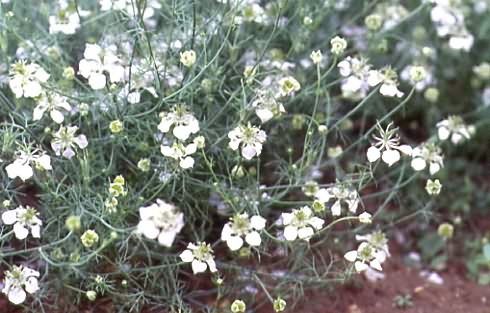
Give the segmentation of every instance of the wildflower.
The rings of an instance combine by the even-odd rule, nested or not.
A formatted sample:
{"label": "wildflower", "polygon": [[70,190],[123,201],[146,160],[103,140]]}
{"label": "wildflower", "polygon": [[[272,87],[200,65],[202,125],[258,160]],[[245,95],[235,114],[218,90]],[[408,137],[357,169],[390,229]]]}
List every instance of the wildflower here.
{"label": "wildflower", "polygon": [[115,83],[123,81],[125,76],[125,69],[119,57],[110,49],[104,49],[96,44],[86,44],[84,53],[84,57],[79,63],[79,72],[84,78],[88,79],[89,84],[92,89],[97,90],[103,89],[106,85],[107,81],[104,71],[108,73],[110,82]]}
{"label": "wildflower", "polygon": [[88,12],[80,9],[78,13],[74,10],[70,10],[67,1],[59,1],[60,5],[61,4],[56,15],[50,15],[48,19],[49,23],[49,33],[52,34],[62,33],[67,35],[71,35],[75,34],[80,27],[80,19],[79,14],[84,17]]}
{"label": "wildflower", "polygon": [[343,149],[342,146],[338,145],[334,147],[330,147],[327,149],[327,153],[328,157],[334,159],[341,155],[343,153]]}
{"label": "wildflower", "polygon": [[347,41],[344,39],[338,36],[335,37],[330,40],[331,49],[331,53],[338,56],[339,55],[343,54],[345,50],[347,47]]}
{"label": "wildflower", "polygon": [[124,128],[124,127],[123,123],[119,120],[113,120],[115,121],[111,121],[109,125],[109,130],[110,128],[111,133],[116,134],[121,132]]}
{"label": "wildflower", "polygon": [[217,271],[212,249],[210,245],[203,242],[195,243],[189,243],[186,250],[183,251],[180,255],[181,260],[186,263],[190,263],[194,274],[205,272],[208,267],[209,267],[210,272],[215,272]]}
{"label": "wildflower", "polygon": [[160,115],[161,121],[157,128],[163,133],[167,133],[173,125],[174,127],[172,132],[174,136],[180,140],[184,141],[188,139],[191,134],[196,134],[199,130],[199,121],[195,118],[193,114],[188,111],[184,105],[178,105],[173,108],[171,112],[162,112]]}
{"label": "wildflower", "polygon": [[301,89],[301,85],[300,84],[295,78],[291,76],[286,76],[288,77],[281,78],[278,82],[279,87],[280,91],[280,95],[284,96],[289,95],[300,90]]}
{"label": "wildflower", "polygon": [[82,225],[80,216],[78,216],[70,215],[65,221],[65,225],[68,230],[72,232],[74,232],[80,230]]}
{"label": "wildflower", "polygon": [[372,222],[372,215],[368,212],[363,212],[357,217],[359,218],[359,222],[363,224],[371,224]]}
{"label": "wildflower", "polygon": [[33,294],[37,292],[39,288],[38,283],[39,272],[29,268],[22,266],[13,266],[12,269],[5,272],[4,285],[2,292],[7,296],[9,301],[14,304],[18,305],[24,302],[26,298],[26,293]]}
{"label": "wildflower", "polygon": [[287,227],[285,227],[284,232],[284,237],[289,241],[293,241],[299,238],[308,241],[313,235],[315,230],[320,230],[323,226],[324,220],[314,216],[312,210],[307,206],[301,207],[303,208],[293,210],[292,213],[281,213],[282,224]]}
{"label": "wildflower", "polygon": [[430,85],[434,83],[434,78],[431,72],[425,69],[424,67],[420,66],[411,65],[407,65],[401,72],[400,77],[402,80],[407,81],[413,86],[414,86],[417,91],[421,91],[425,89]]}
{"label": "wildflower", "polygon": [[34,98],[40,96],[43,90],[41,85],[49,79],[50,75],[41,67],[35,63],[25,64],[27,63],[24,60],[18,61],[11,66],[10,72],[10,76],[9,85],[16,98],[22,98],[20,97],[30,98]]}
{"label": "wildflower", "polygon": [[80,149],[84,149],[88,146],[88,142],[86,138],[83,134],[76,136],[75,137],[75,133],[79,130],[77,126],[60,126],[60,129],[54,134],[54,138],[51,142],[51,146],[57,156],[62,155],[67,159],[71,159],[75,154],[75,149],[77,145]]}
{"label": "wildflower", "polygon": [[275,299],[274,299],[273,303],[273,307],[275,312],[281,312],[285,310],[286,306],[286,301],[283,299],[279,297]]}
{"label": "wildflower", "polygon": [[274,117],[286,112],[283,105],[270,90],[260,90],[257,94],[256,99],[252,103],[252,107],[255,107],[255,112],[261,121],[261,123],[265,123]]}
{"label": "wildflower", "polygon": [[140,159],[137,164],[137,166],[140,170],[144,172],[148,172],[149,171],[151,166],[151,162],[150,159],[146,158],[142,159]]}
{"label": "wildflower", "polygon": [[417,147],[412,150],[412,160],[411,165],[414,170],[419,171],[423,170],[429,162],[429,171],[432,176],[439,171],[443,166],[443,161],[442,150],[437,146],[433,143],[425,143]]}
{"label": "wildflower", "polygon": [[267,136],[265,132],[258,127],[249,125],[245,126],[240,125],[228,133],[228,136],[230,140],[229,147],[233,150],[237,150],[241,144],[241,153],[245,159],[249,160],[256,156],[260,156],[262,149],[262,145],[266,140]]}
{"label": "wildflower", "polygon": [[307,181],[302,188],[303,193],[308,197],[310,197],[314,196],[317,191],[319,190],[318,185],[319,184],[315,181],[311,180],[312,181]]}
{"label": "wildflower", "polygon": [[46,154],[38,149],[34,149],[33,151],[28,150],[26,151],[16,151],[16,158],[14,162],[8,165],[7,165],[5,169],[9,178],[13,179],[17,177],[24,181],[25,181],[32,177],[34,172],[32,165],[36,168],[41,168],[45,170],[52,170],[51,162],[51,158]]}
{"label": "wildflower", "polygon": [[316,50],[318,51],[312,51],[310,55],[310,57],[314,64],[318,64],[322,61],[323,57],[321,50]]}
{"label": "wildflower", "polygon": [[232,313],[245,313],[246,309],[246,305],[244,301],[240,300],[235,300],[231,305],[230,309]]}
{"label": "wildflower", "polygon": [[26,238],[31,233],[33,238],[40,238],[40,230],[42,225],[42,221],[38,217],[39,214],[37,210],[32,207],[28,206],[20,206],[15,209],[6,211],[2,215],[2,220],[4,224],[9,225],[14,225],[13,228],[14,233],[17,239],[22,240]]}
{"label": "wildflower", "polygon": [[433,87],[428,87],[424,93],[424,98],[428,101],[433,103],[437,102],[437,101],[439,97],[439,91],[438,89]]}
{"label": "wildflower", "polygon": [[446,119],[437,123],[436,126],[438,129],[438,136],[440,140],[446,140],[450,137],[453,144],[458,144],[466,139],[470,139],[473,131],[473,127],[465,125],[463,119],[459,116],[452,115]]}
{"label": "wildflower", "polygon": [[180,143],[175,142],[172,146],[161,145],[160,149],[161,153],[165,156],[179,161],[179,166],[184,169],[188,169],[194,167],[194,159],[190,155],[194,154],[197,150],[197,143],[191,143],[187,145]]}
{"label": "wildflower", "polygon": [[180,61],[183,65],[187,67],[191,67],[196,61],[196,52],[192,50],[186,50],[188,51],[181,52],[180,55]]}
{"label": "wildflower", "polygon": [[332,216],[340,216],[341,212],[342,204],[345,204],[350,212],[355,213],[357,209],[360,199],[359,195],[357,191],[349,187],[345,184],[338,183],[334,186],[329,188],[324,188],[320,189],[315,193],[315,197],[322,203],[326,203],[334,199],[334,202],[331,208]]}
{"label": "wildflower", "polygon": [[261,243],[261,239],[260,235],[258,231],[262,230],[265,226],[266,220],[260,216],[256,215],[249,218],[249,216],[246,212],[242,214],[237,214],[231,218],[229,222],[224,225],[221,235],[221,240],[225,241],[230,249],[230,250],[235,251],[239,249],[243,246],[243,241],[242,237],[244,237],[246,242],[251,246],[259,246]]}
{"label": "wildflower", "polygon": [[159,244],[166,247],[171,247],[175,239],[176,235],[180,232],[184,225],[184,214],[177,209],[174,205],[159,199],[155,200],[157,201],[149,206],[141,207],[139,208],[140,218],[141,219],[137,227],[138,233],[142,233],[146,238],[154,240],[158,238]]}
{"label": "wildflower", "polygon": [[93,290],[89,290],[88,292],[87,290],[85,294],[87,298],[89,301],[95,301],[97,297],[97,292]]}
{"label": "wildflower", "polygon": [[371,31],[376,31],[380,29],[383,23],[383,20],[381,15],[377,14],[370,14],[372,15],[368,15],[365,19],[364,22],[367,28]]}
{"label": "wildflower", "polygon": [[357,241],[362,241],[356,250],[349,251],[343,256],[347,261],[355,263],[353,264],[357,272],[361,272],[366,270],[370,267],[381,272],[382,270],[381,264],[390,256],[385,235],[381,232],[377,231],[363,236],[356,236]]}
{"label": "wildflower", "polygon": [[94,230],[88,229],[90,230],[85,231],[80,238],[82,243],[86,248],[90,248],[99,242],[99,235]]}
{"label": "wildflower", "polygon": [[121,196],[125,196],[127,192],[124,187],[125,183],[125,180],[123,176],[119,175],[118,175],[109,186],[109,193],[114,196],[117,197]]}
{"label": "wildflower", "polygon": [[40,97],[38,104],[34,109],[33,114],[33,120],[36,121],[41,119],[46,111],[48,111],[52,120],[57,124],[61,124],[64,120],[63,110],[68,112],[71,111],[71,107],[67,100],[67,98],[61,95],[53,93],[45,93]]}
{"label": "wildflower", "polygon": [[443,223],[439,225],[438,230],[438,235],[445,239],[450,239],[453,237],[454,231],[454,226],[451,224],[447,223]]}
{"label": "wildflower", "polygon": [[438,195],[440,192],[442,188],[442,185],[438,179],[433,180],[429,179],[430,180],[427,180],[425,189],[429,195]]}
{"label": "wildflower", "polygon": [[70,66],[64,68],[62,76],[66,79],[69,80],[73,80],[75,76],[75,70]]}
{"label": "wildflower", "polygon": [[378,122],[377,126],[380,136],[373,136],[376,142],[372,144],[370,148],[367,151],[367,155],[368,161],[372,163],[376,161],[381,157],[384,162],[389,166],[392,165],[400,160],[400,152],[407,155],[411,155],[412,151],[411,147],[407,145],[399,145],[400,138],[397,132],[397,128],[390,129],[393,124],[392,122],[387,126],[386,130],[382,129]]}
{"label": "wildflower", "polygon": [[369,85],[373,87],[381,83],[380,92],[383,95],[387,97],[396,97],[400,98],[405,94],[398,89],[397,73],[389,67],[387,67],[380,71],[374,70],[369,71],[369,75],[367,81]]}
{"label": "wildflower", "polygon": [[337,66],[339,70],[340,75],[345,78],[341,84],[342,95],[346,98],[360,99],[366,96],[369,89],[368,79],[368,75],[371,67],[364,58],[350,57],[350,56],[339,62]]}

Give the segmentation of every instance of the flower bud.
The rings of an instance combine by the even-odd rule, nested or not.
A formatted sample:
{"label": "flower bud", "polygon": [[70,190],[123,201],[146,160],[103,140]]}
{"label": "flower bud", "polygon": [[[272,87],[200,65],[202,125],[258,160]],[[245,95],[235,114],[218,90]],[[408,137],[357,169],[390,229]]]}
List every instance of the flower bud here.
{"label": "flower bud", "polygon": [[345,50],[347,47],[347,41],[344,39],[338,36],[337,36],[330,40],[331,48],[331,53],[338,56],[339,55],[343,54]]}
{"label": "flower bud", "polygon": [[120,133],[123,129],[124,128],[123,123],[119,120],[115,120],[110,122],[109,127],[111,131],[111,133],[115,134]]}
{"label": "flower bud", "polygon": [[383,21],[381,15],[377,14],[371,14],[366,17],[364,21],[367,28],[371,31],[376,31],[380,29]]}
{"label": "flower bud", "polygon": [[80,238],[82,243],[86,248],[90,248],[96,244],[99,240],[99,236],[94,230],[90,230],[85,231],[83,235]]}
{"label": "flower bud", "polygon": [[142,159],[140,159],[137,164],[137,166],[140,170],[144,172],[148,172],[150,169],[151,163],[150,159],[146,158]]}
{"label": "flower bud", "polygon": [[314,64],[318,64],[322,61],[323,57],[322,52],[319,50],[315,51],[312,51],[310,55],[310,57]]}
{"label": "flower bud", "polygon": [[86,292],[86,296],[89,301],[95,301],[96,297],[97,297],[97,293],[95,291],[91,290],[90,290]]}
{"label": "flower bud", "polygon": [[286,301],[279,297],[278,298],[274,300],[273,305],[274,311],[277,312],[281,312],[285,310],[286,306]]}
{"label": "flower bud", "polygon": [[433,181],[429,179],[430,180],[427,180],[426,186],[425,188],[428,194],[431,195],[438,195],[440,192],[442,188],[442,186],[439,180],[437,179],[436,179]]}
{"label": "flower bud", "polygon": [[231,311],[234,313],[244,313],[246,309],[246,303],[241,300],[235,300],[231,305]]}
{"label": "flower bud", "polygon": [[75,232],[80,230],[81,228],[81,220],[80,216],[76,216],[72,215],[65,220],[65,225],[68,230],[72,232]]}
{"label": "flower bud", "polygon": [[454,231],[454,227],[452,224],[446,223],[442,223],[444,224],[440,224],[438,228],[438,234],[444,239],[450,239],[453,237]]}
{"label": "flower bud", "polygon": [[195,64],[196,60],[196,55],[195,51],[191,50],[186,50],[188,51],[181,52],[180,55],[180,61],[184,66],[189,67],[190,67]]}

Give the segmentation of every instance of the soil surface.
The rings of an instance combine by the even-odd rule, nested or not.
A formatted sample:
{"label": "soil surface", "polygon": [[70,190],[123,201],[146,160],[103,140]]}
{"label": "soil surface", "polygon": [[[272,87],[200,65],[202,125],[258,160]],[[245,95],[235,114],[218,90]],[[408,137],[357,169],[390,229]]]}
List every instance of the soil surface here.
{"label": "soil surface", "polygon": [[[464,277],[463,270],[454,265],[440,275],[444,281],[441,286],[430,282],[425,278],[420,276],[420,270],[403,265],[399,258],[392,257],[385,264],[384,272],[386,276],[384,280],[372,282],[362,278],[358,284],[336,288],[335,294],[327,296],[317,292],[309,296],[304,304],[299,306],[293,310],[294,312],[315,313],[442,313],[490,313],[490,286],[480,286]],[[403,308],[395,307],[394,302],[395,296],[410,295],[412,305]]]}

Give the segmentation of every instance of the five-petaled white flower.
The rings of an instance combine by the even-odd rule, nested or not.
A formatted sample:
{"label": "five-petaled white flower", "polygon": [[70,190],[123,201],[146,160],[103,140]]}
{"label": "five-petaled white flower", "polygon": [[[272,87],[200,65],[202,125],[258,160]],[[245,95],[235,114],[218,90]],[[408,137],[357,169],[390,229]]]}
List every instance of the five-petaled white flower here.
{"label": "five-petaled white flower", "polygon": [[75,149],[77,145],[80,149],[84,149],[88,146],[88,142],[85,135],[81,134],[77,136],[74,135],[78,130],[78,126],[60,126],[60,129],[54,134],[54,138],[51,142],[51,148],[55,151],[56,155],[63,155],[64,158],[71,159],[75,154]]}
{"label": "five-petaled white flower", "polygon": [[41,84],[46,82],[50,76],[42,67],[35,63],[26,64],[25,60],[21,60],[14,63],[11,67],[10,72],[10,76],[9,85],[16,98],[20,98],[22,97],[29,98],[33,98],[37,97],[42,94],[43,89]]}
{"label": "five-petaled white flower", "polygon": [[385,131],[378,122],[377,127],[380,135],[379,137],[374,135],[375,142],[367,151],[367,155],[368,161],[372,163],[376,161],[381,157],[384,162],[390,166],[399,161],[400,159],[400,152],[401,152],[407,155],[411,155],[413,149],[408,145],[400,145],[400,138],[397,132],[397,128],[390,129],[393,123],[389,123]]}
{"label": "five-petaled white flower", "polygon": [[106,77],[104,72],[108,72],[110,82],[115,83],[124,81],[126,73],[125,67],[122,64],[120,58],[114,53],[115,47],[103,48],[96,44],[87,44],[84,53],[84,58],[79,63],[79,72],[84,78],[88,79],[88,82],[92,89],[97,90],[102,89],[107,85]]}
{"label": "five-petaled white flower", "polygon": [[36,293],[39,289],[38,282],[39,272],[29,268],[22,266],[13,266],[12,269],[5,272],[4,287],[2,291],[8,298],[10,302],[17,305],[23,303],[25,300],[27,295],[26,292],[30,294]]}
{"label": "five-petaled white flower", "polygon": [[312,211],[307,205],[299,209],[293,209],[291,213],[281,213],[282,224],[287,227],[285,227],[284,232],[284,238],[289,241],[293,241],[299,238],[308,241],[314,234],[315,230],[320,230],[323,226],[324,220],[313,215]]}
{"label": "five-petaled white flower", "polygon": [[363,236],[360,235],[356,236],[356,240],[362,241],[357,250],[349,251],[343,257],[350,262],[353,262],[357,272],[361,272],[368,269],[370,267],[379,271],[383,271],[381,265],[390,255],[386,237],[382,232],[377,231]]}
{"label": "five-petaled white flower", "polygon": [[241,143],[241,153],[244,158],[249,160],[256,156],[260,156],[262,149],[262,145],[266,140],[267,136],[265,132],[258,127],[249,125],[250,123],[246,126],[240,125],[228,133],[228,136],[230,140],[229,147],[233,150],[237,150]]}
{"label": "five-petaled white flower", "polygon": [[339,62],[337,66],[339,70],[340,75],[345,78],[341,84],[342,95],[346,98],[360,99],[365,97],[369,89],[368,78],[368,74],[371,67],[364,58],[350,57],[350,56]]}
{"label": "five-petaled white flower", "polygon": [[255,112],[261,121],[261,123],[265,123],[271,119],[275,116],[279,115],[286,112],[284,107],[282,103],[278,100],[275,94],[270,90],[260,90],[257,94],[256,98],[251,105],[255,108]]}
{"label": "five-petaled white flower", "polygon": [[195,118],[193,114],[188,111],[184,105],[178,105],[173,108],[171,112],[163,112],[160,114],[161,120],[160,124],[158,125],[158,129],[163,133],[169,132],[170,128],[174,126],[172,132],[174,136],[180,140],[184,141],[188,139],[190,135],[199,132],[199,121]]}
{"label": "five-petaled white flower", "polygon": [[191,263],[192,269],[194,274],[205,272],[208,267],[209,267],[210,272],[216,272],[217,270],[216,265],[214,259],[213,251],[210,245],[204,242],[198,242],[196,243],[189,243],[186,250],[183,251],[180,255],[181,260],[186,263]]}
{"label": "five-petaled white flower", "polygon": [[184,144],[179,142],[174,142],[172,146],[166,145],[161,145],[160,149],[162,154],[163,155],[173,159],[179,161],[179,166],[184,169],[192,168],[194,165],[194,158],[190,156],[196,152],[198,146],[196,142],[188,144]]}
{"label": "five-petaled white flower", "polygon": [[412,160],[411,165],[414,170],[419,171],[425,169],[428,162],[429,166],[429,171],[431,175],[436,174],[443,166],[443,157],[441,148],[433,143],[427,142],[413,149],[412,154]]}
{"label": "five-petaled white flower", "polygon": [[24,181],[28,180],[32,177],[34,172],[33,168],[41,168],[45,170],[52,170],[51,162],[51,158],[46,154],[40,150],[34,149],[33,151],[27,150],[21,150],[16,152],[16,158],[14,162],[8,165],[5,169],[7,173],[9,178],[13,179],[17,177]]}
{"label": "five-petaled white flower", "polygon": [[64,120],[64,116],[62,112],[64,110],[68,112],[71,110],[71,107],[67,100],[67,98],[61,95],[53,93],[45,93],[40,97],[38,104],[34,109],[33,114],[33,120],[36,121],[41,119],[47,110],[50,114],[51,119],[56,123],[61,124]]}
{"label": "five-petaled white flower", "polygon": [[149,239],[158,239],[159,244],[167,247],[171,247],[175,239],[176,235],[180,232],[184,225],[184,214],[173,205],[157,198],[156,202],[148,206],[142,207],[139,209],[140,217],[140,221],[137,227],[137,231]]}
{"label": "five-petaled white flower", "polygon": [[225,241],[230,249],[230,250],[235,251],[241,248],[244,242],[242,237],[245,237],[245,241],[251,246],[259,246],[261,243],[261,239],[260,235],[258,231],[262,230],[265,226],[266,220],[260,216],[256,215],[251,217],[246,213],[238,214],[232,217],[229,222],[225,224],[222,230],[221,236],[221,240]]}
{"label": "five-petaled white flower", "polygon": [[452,144],[457,144],[465,140],[469,139],[474,131],[474,127],[470,125],[470,126],[466,125],[461,117],[453,115],[444,120],[439,122],[435,125],[438,129],[438,136],[440,140],[446,140],[450,137]]}
{"label": "five-petaled white flower", "polygon": [[354,189],[347,186],[346,184],[339,183],[334,186],[329,188],[324,188],[320,189],[315,193],[315,197],[321,202],[326,203],[333,199],[335,200],[331,208],[332,215],[337,216],[341,215],[342,202],[346,204],[349,211],[353,213],[356,213],[358,206],[360,200],[358,192]]}
{"label": "five-petaled white flower", "polygon": [[368,77],[367,81],[369,85],[373,87],[381,83],[380,92],[383,95],[387,97],[396,97],[400,98],[405,94],[398,89],[398,85],[397,74],[394,70],[389,67],[386,67],[380,71],[374,70],[369,71]]}
{"label": "five-petaled white flower", "polygon": [[34,238],[40,238],[40,230],[42,222],[38,217],[39,214],[37,210],[29,206],[26,207],[20,206],[15,209],[4,212],[1,217],[4,224],[9,225],[13,225],[13,230],[15,235],[17,239],[23,240],[28,236],[30,232]]}

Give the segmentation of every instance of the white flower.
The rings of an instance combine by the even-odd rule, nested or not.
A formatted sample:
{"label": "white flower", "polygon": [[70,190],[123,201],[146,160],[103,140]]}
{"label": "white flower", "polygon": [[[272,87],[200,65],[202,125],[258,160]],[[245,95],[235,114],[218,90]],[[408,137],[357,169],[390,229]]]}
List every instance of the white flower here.
{"label": "white flower", "polygon": [[287,96],[293,94],[293,93],[298,91],[302,88],[300,84],[295,78],[291,76],[286,76],[288,77],[281,78],[278,82],[281,97],[282,96]]}
{"label": "white flower", "polygon": [[260,235],[258,231],[262,230],[265,226],[266,220],[260,216],[256,215],[249,218],[249,216],[246,212],[242,214],[238,214],[232,217],[229,222],[225,224],[222,230],[221,236],[221,240],[225,241],[230,249],[230,250],[235,251],[241,248],[244,242],[242,238],[243,236],[246,242],[251,246],[259,246],[261,243],[261,239]]}
{"label": "white flower", "polygon": [[126,70],[122,64],[122,62],[114,52],[116,50],[115,45],[105,49],[96,44],[87,44],[84,53],[84,58],[79,63],[79,72],[84,78],[88,79],[88,82],[92,89],[97,90],[103,89],[106,85],[106,77],[104,72],[109,73],[109,80],[114,83],[124,81],[126,73]]}
{"label": "white flower", "polygon": [[197,145],[195,142],[185,145],[183,143],[179,143],[175,142],[172,146],[165,145],[161,145],[160,149],[161,153],[165,156],[179,161],[179,166],[184,169],[192,168],[194,165],[194,159],[190,155],[194,154],[197,150]]}
{"label": "white flower", "polygon": [[335,201],[331,207],[331,211],[333,216],[340,216],[342,203],[346,204],[349,211],[355,213],[357,210],[360,199],[358,192],[344,184],[339,183],[332,187],[319,189],[315,194],[315,198],[316,198],[321,202],[325,204],[334,198]]}
{"label": "white flower", "polygon": [[330,40],[331,49],[331,53],[335,55],[339,55],[343,53],[347,47],[347,41],[344,39],[338,36],[335,37]]}
{"label": "white flower", "polygon": [[367,94],[369,87],[367,80],[369,71],[371,66],[367,62],[364,58],[353,58],[349,56],[340,62],[339,62],[337,66],[339,69],[340,75],[345,78],[341,84],[341,88],[343,97],[348,98],[357,99],[364,98]]}
{"label": "white flower", "polygon": [[407,155],[411,155],[412,151],[411,147],[407,145],[399,145],[400,138],[397,132],[397,128],[390,129],[393,124],[394,123],[390,123],[385,130],[378,124],[377,126],[380,136],[372,136],[376,140],[368,150],[367,155],[368,161],[372,163],[376,161],[381,157],[384,162],[389,166],[392,165],[400,160],[400,152]]}
{"label": "white flower", "polygon": [[140,218],[141,219],[137,227],[137,231],[149,239],[158,239],[159,244],[167,247],[171,247],[175,239],[176,235],[180,232],[184,225],[184,214],[178,210],[175,206],[157,198],[156,202],[148,206],[139,208]]}
{"label": "white flower", "polygon": [[34,270],[27,267],[19,266],[13,266],[11,270],[5,272],[4,287],[2,291],[8,298],[10,302],[17,305],[23,303],[26,298],[26,292],[30,294],[37,292],[39,288],[38,283],[39,272]]}
{"label": "white flower", "polygon": [[170,128],[174,126],[172,133],[177,139],[184,141],[188,139],[190,135],[199,132],[199,121],[195,118],[193,114],[188,111],[184,105],[178,105],[173,108],[171,112],[163,112],[160,114],[161,120],[160,124],[158,125],[158,129],[163,133],[169,132]]}
{"label": "white flower", "polygon": [[373,87],[381,83],[380,92],[383,95],[387,97],[396,97],[400,98],[405,94],[399,90],[397,86],[398,85],[397,76],[396,72],[388,67],[381,71],[373,70],[369,71],[369,73],[367,81],[369,85]]}
{"label": "white flower", "polygon": [[35,63],[25,64],[27,63],[23,60],[14,63],[11,67],[10,72],[10,76],[9,85],[16,98],[20,98],[22,97],[29,98],[33,98],[37,97],[42,93],[43,89],[41,84],[46,82],[50,76],[42,67]]}
{"label": "white flower", "polygon": [[210,272],[215,272],[217,271],[212,249],[210,245],[203,242],[198,242],[197,244],[189,243],[186,250],[183,251],[180,255],[181,260],[186,263],[191,263],[192,269],[194,274],[205,272],[208,267],[209,267]]}
{"label": "white flower", "polygon": [[363,212],[357,217],[359,218],[359,222],[363,224],[371,224],[372,222],[372,215],[368,212]]}
{"label": "white flower", "polygon": [[431,10],[431,18],[434,23],[435,24],[438,36],[443,37],[449,37],[449,46],[451,49],[469,51],[473,45],[474,41],[474,37],[467,31],[465,24],[465,17],[462,6],[456,1],[436,0],[431,1],[436,4]]}
{"label": "white flower", "polygon": [[64,110],[69,112],[71,109],[71,107],[67,100],[67,98],[61,95],[53,93],[45,93],[40,97],[38,104],[34,109],[33,114],[33,120],[35,121],[40,120],[46,111],[48,111],[52,120],[56,123],[60,124],[64,121],[64,116],[62,112]]}
{"label": "white flower", "polygon": [[323,226],[324,222],[325,221],[315,216],[314,217],[312,210],[307,206],[301,207],[303,208],[293,210],[292,213],[282,213],[281,216],[282,223],[285,227],[284,231],[284,235],[285,239],[289,241],[293,241],[299,238],[308,241],[314,234],[315,230],[320,230]]}
{"label": "white flower", "polygon": [[14,179],[18,176],[21,180],[25,181],[33,176],[33,166],[36,168],[41,168],[45,170],[52,170],[50,156],[37,149],[35,149],[32,151],[28,150],[24,151],[16,151],[16,158],[14,162],[8,165],[5,169],[7,173],[9,178]]}
{"label": "white flower", "polygon": [[382,232],[377,231],[363,236],[357,235],[355,240],[362,241],[357,250],[349,251],[343,257],[350,262],[353,262],[357,272],[361,272],[368,269],[370,267],[379,271],[383,271],[381,265],[390,256],[386,236]]}
{"label": "white flower", "polygon": [[278,100],[274,94],[271,90],[260,90],[257,94],[256,99],[252,103],[252,107],[255,107],[255,112],[261,121],[261,123],[265,123],[271,119],[275,116],[279,115],[286,112],[284,107],[282,103],[278,101]]}
{"label": "white flower", "polygon": [[75,34],[80,27],[80,16],[86,16],[91,12],[82,10],[75,11],[68,5],[67,1],[61,0],[63,1],[58,1],[60,7],[55,9],[57,10],[56,15],[50,15],[48,19],[49,23],[49,34],[63,33],[67,35],[71,35]]}
{"label": "white flower", "polygon": [[318,64],[322,61],[323,57],[321,50],[316,50],[318,51],[312,51],[310,55],[310,57],[314,64]]}
{"label": "white flower", "polygon": [[429,171],[432,176],[439,171],[443,166],[443,160],[442,151],[439,147],[432,143],[425,143],[417,147],[412,150],[412,160],[411,165],[414,170],[419,171],[423,170],[429,163]]}
{"label": "white flower", "polygon": [[228,136],[230,140],[229,147],[233,150],[237,150],[241,144],[241,154],[245,159],[249,160],[256,156],[260,156],[262,149],[262,145],[266,140],[267,137],[265,132],[258,127],[249,125],[250,123],[246,126],[240,125],[228,133]]}
{"label": "white flower", "polygon": [[400,74],[400,78],[405,81],[407,81],[413,86],[415,86],[416,90],[419,91],[425,90],[428,87],[434,82],[434,78],[431,71],[424,69],[423,71],[421,66],[417,66],[409,65],[404,68]]}
{"label": "white flower", "polygon": [[60,126],[60,129],[54,134],[54,138],[51,142],[51,146],[57,156],[62,155],[67,159],[71,159],[75,154],[75,149],[77,145],[80,149],[84,149],[88,146],[88,142],[86,138],[83,134],[76,136],[75,137],[75,133],[79,130],[77,126]]}
{"label": "white flower", "polygon": [[42,222],[38,217],[39,213],[33,208],[28,206],[26,207],[20,206],[15,209],[4,212],[1,217],[4,224],[9,225],[14,225],[13,228],[14,233],[17,239],[23,240],[28,236],[30,232],[34,238],[40,238],[40,230]]}
{"label": "white flower", "polygon": [[188,51],[181,52],[180,55],[180,61],[183,65],[187,67],[191,67],[196,61],[196,52],[193,50],[186,50]]}
{"label": "white flower", "polygon": [[438,136],[440,140],[446,140],[450,138],[453,144],[457,144],[467,139],[469,139],[474,131],[474,127],[465,125],[463,119],[459,116],[452,115],[445,120],[439,122],[435,125],[438,129]]}

